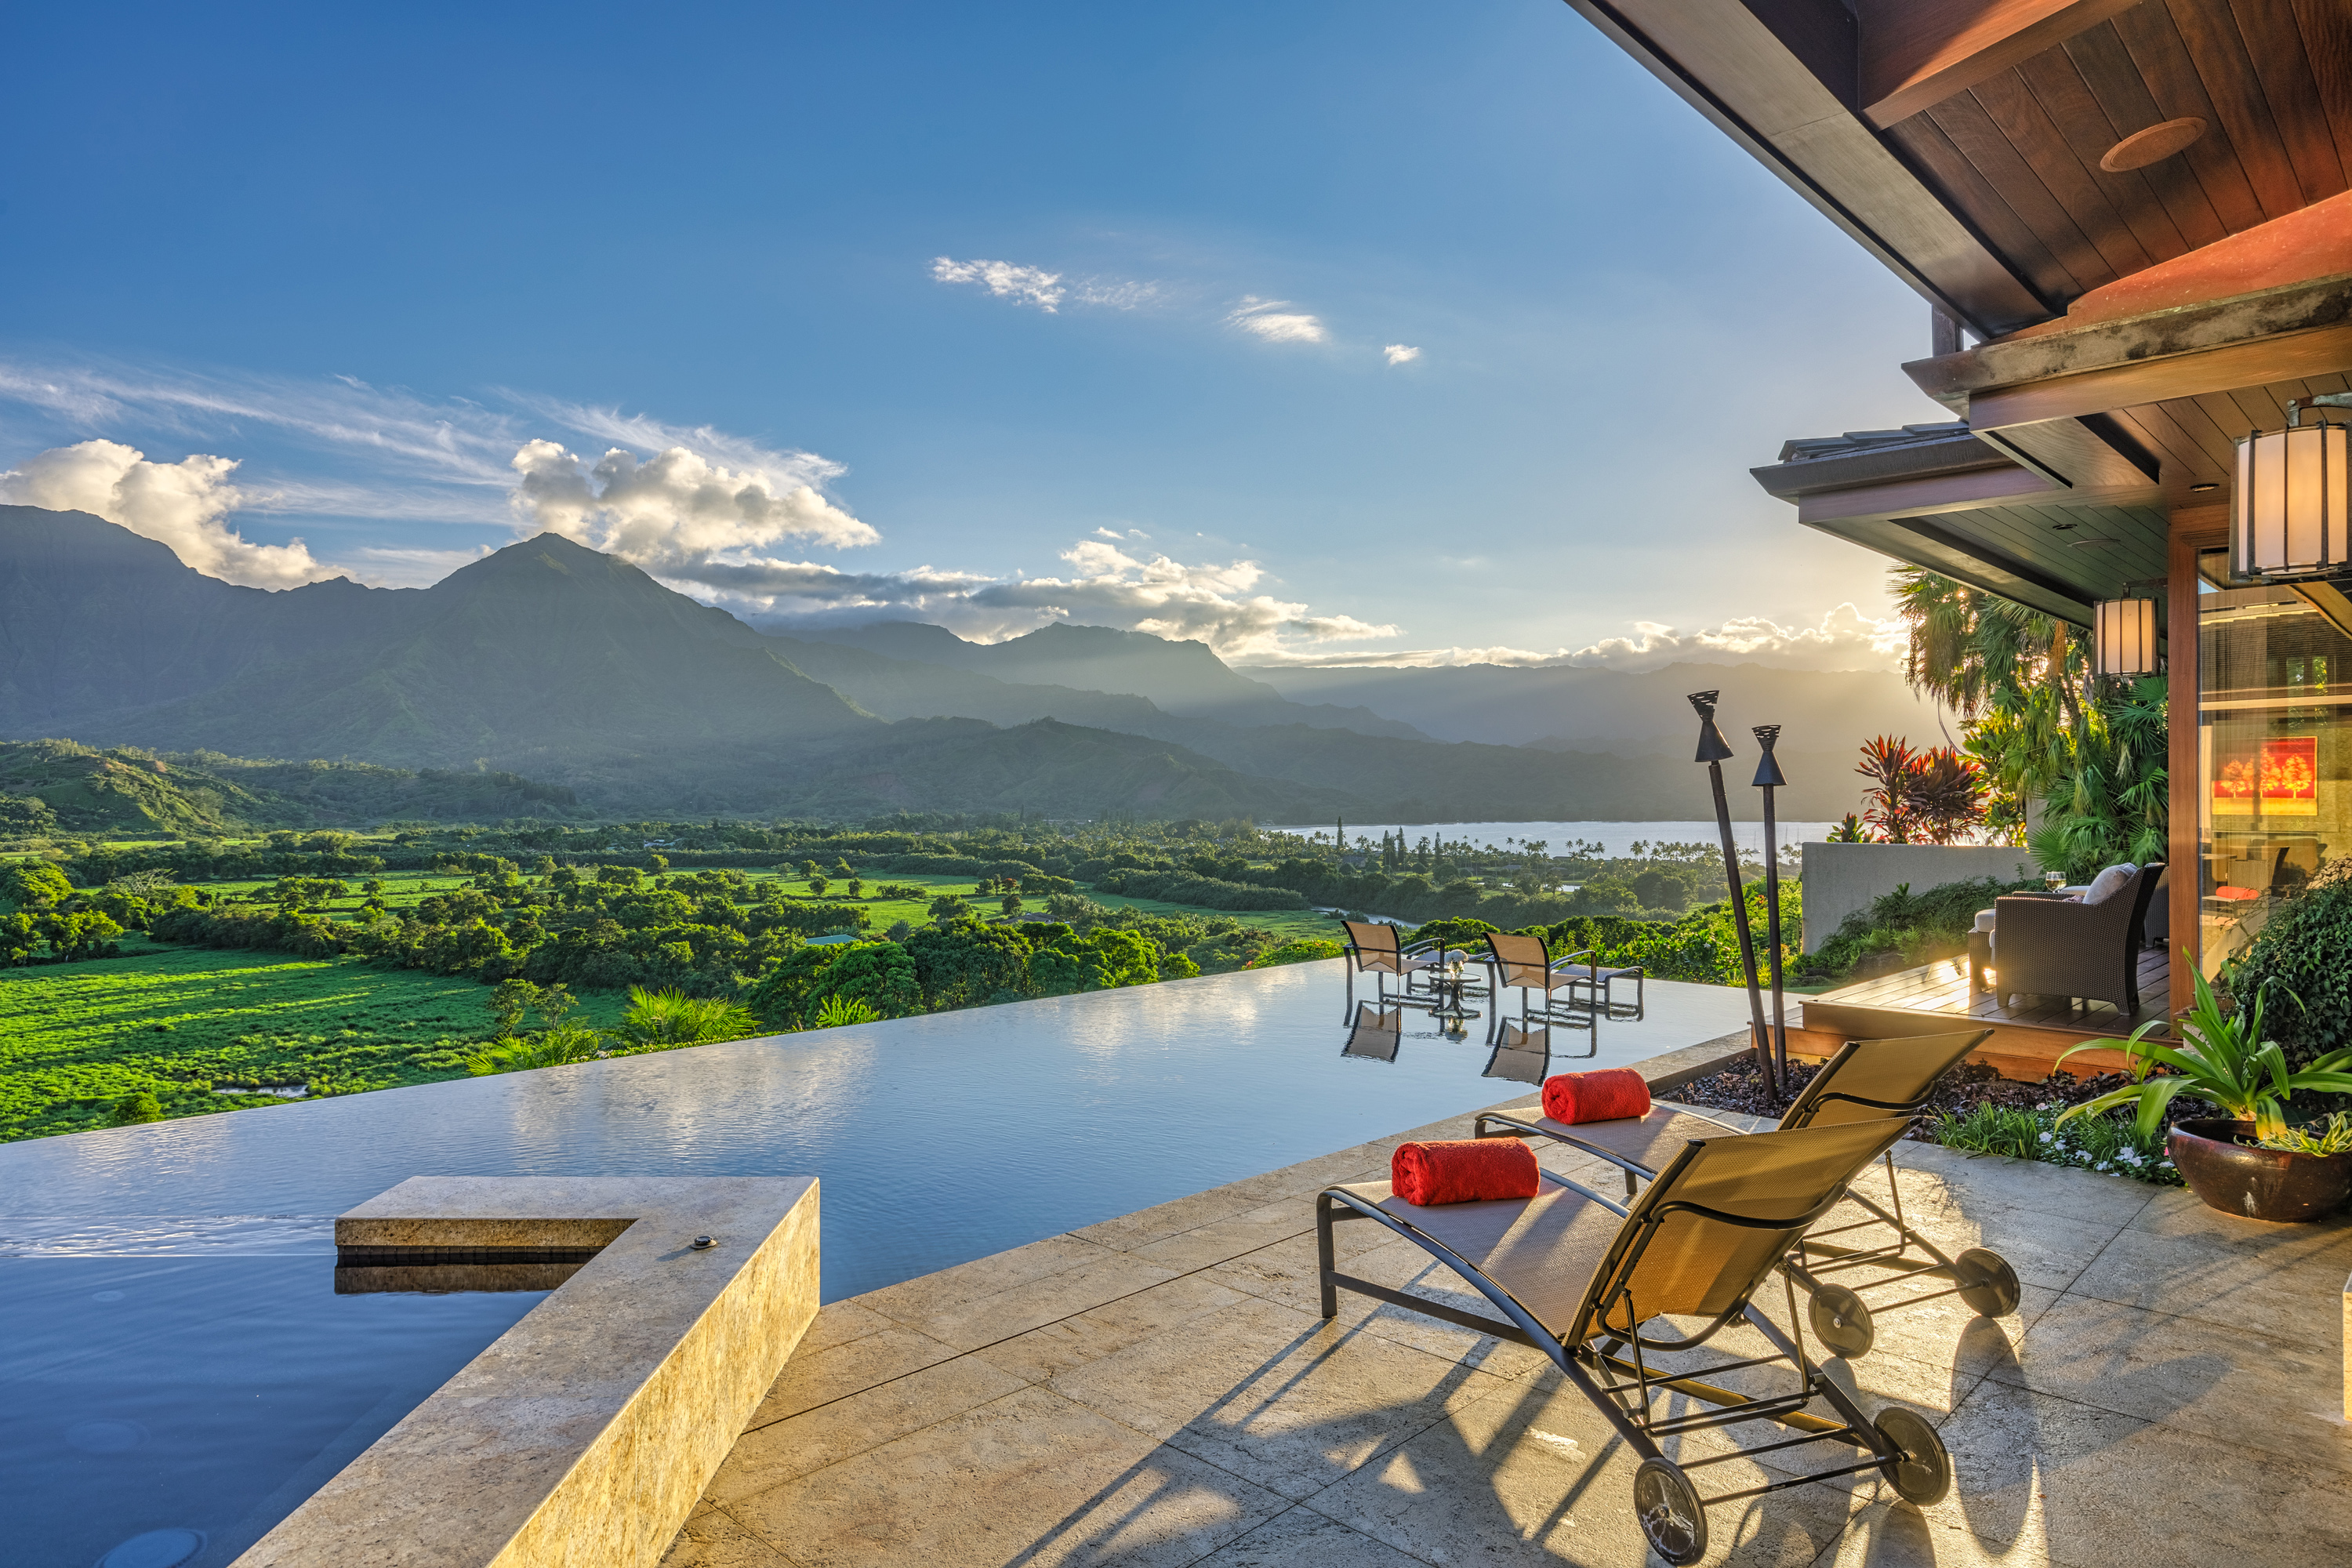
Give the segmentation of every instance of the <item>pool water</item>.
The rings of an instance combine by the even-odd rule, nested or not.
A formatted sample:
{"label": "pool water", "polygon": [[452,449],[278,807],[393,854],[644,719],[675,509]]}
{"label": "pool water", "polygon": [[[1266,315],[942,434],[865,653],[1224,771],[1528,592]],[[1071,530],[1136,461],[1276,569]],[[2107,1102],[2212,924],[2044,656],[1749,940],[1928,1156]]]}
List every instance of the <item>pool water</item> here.
{"label": "pool water", "polygon": [[8,1500],[4,1559],[12,1565],[214,1568],[233,1559],[520,1317],[546,1293],[337,1294],[331,1234],[321,1227],[310,1255],[174,1257],[62,1256],[0,1258],[0,1471]]}
{"label": "pool water", "polygon": [[1624,1064],[1744,1027],[1744,992],[1652,982],[1642,1017],[1602,1017],[1530,1038],[1472,1020],[1457,1037],[1421,1013],[1367,1019],[1336,960],[240,1111],[0,1145],[0,1469],[12,1501],[6,1562],[118,1568],[224,1565],[523,1314],[544,1292],[338,1295],[331,1218],[415,1174],[810,1174],[821,1178],[823,1295],[849,1296],[1461,1112],[1533,1096],[1544,1072]]}

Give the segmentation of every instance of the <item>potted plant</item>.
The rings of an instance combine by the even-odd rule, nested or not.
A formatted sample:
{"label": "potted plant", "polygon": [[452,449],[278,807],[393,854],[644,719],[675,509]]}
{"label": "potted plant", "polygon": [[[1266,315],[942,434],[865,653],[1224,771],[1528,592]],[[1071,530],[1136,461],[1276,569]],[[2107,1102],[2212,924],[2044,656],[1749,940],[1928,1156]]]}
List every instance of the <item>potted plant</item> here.
{"label": "potted plant", "polygon": [[[2315,1219],[2339,1206],[2352,1190],[2352,1127],[2339,1115],[2318,1132],[2289,1128],[2283,1114],[2285,1100],[2298,1091],[2352,1092],[2352,1048],[2333,1052],[2291,1072],[2282,1047],[2262,1033],[2265,985],[2248,1005],[2226,1015],[2192,960],[2197,1005],[2178,1022],[2179,1043],[2168,1046],[2147,1037],[2162,1020],[2144,1024],[2124,1043],[2135,1083],[2066,1110],[2059,1121],[2136,1102],[2141,1132],[2153,1135],[2172,1099],[2183,1093],[2211,1102],[2221,1115],[2174,1123],[2167,1150],[2186,1184],[2211,1208],[2272,1222]],[[2108,1046],[2105,1041],[2087,1041],[2061,1055],[2060,1063],[2076,1052]]]}

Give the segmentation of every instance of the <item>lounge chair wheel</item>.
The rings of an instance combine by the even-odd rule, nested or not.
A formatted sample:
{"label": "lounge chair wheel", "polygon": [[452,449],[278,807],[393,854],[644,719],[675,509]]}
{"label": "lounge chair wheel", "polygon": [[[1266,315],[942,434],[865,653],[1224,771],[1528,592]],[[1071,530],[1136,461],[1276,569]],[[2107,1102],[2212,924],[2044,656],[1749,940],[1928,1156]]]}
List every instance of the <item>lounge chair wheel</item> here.
{"label": "lounge chair wheel", "polygon": [[1874,1344],[1874,1326],[1870,1310],[1854,1291],[1832,1282],[1820,1285],[1810,1300],[1809,1319],[1811,1329],[1823,1344],[1841,1357],[1854,1358],[1866,1354]]}
{"label": "lounge chair wheel", "polygon": [[1944,1499],[1950,1489],[1952,1468],[1949,1455],[1937,1432],[1926,1419],[1907,1408],[1894,1406],[1883,1411],[1873,1424],[1882,1439],[1899,1452],[1884,1463],[1884,1469],[1901,1499],[1915,1505],[1926,1508]]}
{"label": "lounge chair wheel", "polygon": [[1633,1485],[1634,1507],[1638,1521],[1652,1549],[1673,1568],[1684,1568],[1699,1561],[1706,1552],[1708,1538],[1706,1512],[1694,1488],[1680,1467],[1664,1458],[1647,1458],[1638,1467]]}
{"label": "lounge chair wheel", "polygon": [[2013,1268],[1999,1254],[1979,1247],[1963,1251],[1955,1261],[1955,1272],[1960,1283],[1959,1293],[1963,1301],[1980,1317],[2001,1317],[2014,1312],[2021,1300],[2021,1287]]}

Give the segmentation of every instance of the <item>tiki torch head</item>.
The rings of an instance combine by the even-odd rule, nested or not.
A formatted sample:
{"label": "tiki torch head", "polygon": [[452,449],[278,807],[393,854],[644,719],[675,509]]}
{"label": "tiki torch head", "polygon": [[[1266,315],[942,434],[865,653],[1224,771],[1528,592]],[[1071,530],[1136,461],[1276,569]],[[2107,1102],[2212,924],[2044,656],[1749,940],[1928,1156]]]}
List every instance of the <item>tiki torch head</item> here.
{"label": "tiki torch head", "polygon": [[1755,726],[1752,731],[1761,748],[1761,755],[1752,784],[1759,788],[1782,786],[1788,783],[1775,757],[1774,747],[1781,727],[1778,725]]}
{"label": "tiki torch head", "polygon": [[1687,699],[1700,718],[1701,726],[1695,761],[1701,763],[1716,763],[1735,754],[1716,723],[1715,710],[1718,689],[1689,694]]}

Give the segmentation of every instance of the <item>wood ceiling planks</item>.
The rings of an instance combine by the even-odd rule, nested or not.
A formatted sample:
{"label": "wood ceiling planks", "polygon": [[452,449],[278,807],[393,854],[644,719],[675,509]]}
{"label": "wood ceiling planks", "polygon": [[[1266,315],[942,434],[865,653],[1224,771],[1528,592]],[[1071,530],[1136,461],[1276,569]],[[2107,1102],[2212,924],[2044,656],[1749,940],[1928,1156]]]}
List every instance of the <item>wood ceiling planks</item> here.
{"label": "wood ceiling planks", "polygon": [[[2084,291],[2343,191],[2352,162],[2352,0],[2143,0],[2137,5],[1923,110],[1885,133],[1919,175],[2031,278],[2036,289],[2058,306]],[[2185,152],[2141,170],[2109,174],[2097,161],[2117,140],[2170,118],[2205,119],[2208,132]]]}

